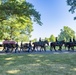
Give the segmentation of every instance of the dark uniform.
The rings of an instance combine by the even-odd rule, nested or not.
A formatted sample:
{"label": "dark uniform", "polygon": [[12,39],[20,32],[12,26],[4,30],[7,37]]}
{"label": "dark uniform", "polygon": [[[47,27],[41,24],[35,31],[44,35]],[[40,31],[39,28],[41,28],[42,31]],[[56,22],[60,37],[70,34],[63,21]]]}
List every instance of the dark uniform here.
{"label": "dark uniform", "polygon": [[14,45],[16,45],[15,54],[16,52],[17,51],[19,46],[18,43],[18,42]]}
{"label": "dark uniform", "polygon": [[75,38],[73,38],[73,42],[75,42]]}
{"label": "dark uniform", "polygon": [[41,47],[42,42],[41,38],[39,38],[39,41],[38,43]]}
{"label": "dark uniform", "polygon": [[57,37],[56,38],[56,42],[58,42]]}
{"label": "dark uniform", "polygon": [[28,52],[33,49],[32,48],[31,40],[28,45]]}
{"label": "dark uniform", "polygon": [[41,42],[41,38],[39,38],[39,42]]}
{"label": "dark uniform", "polygon": [[70,42],[72,42],[71,38],[70,37]]}
{"label": "dark uniform", "polygon": [[20,48],[20,52],[22,50],[23,52],[23,43],[21,41]]}

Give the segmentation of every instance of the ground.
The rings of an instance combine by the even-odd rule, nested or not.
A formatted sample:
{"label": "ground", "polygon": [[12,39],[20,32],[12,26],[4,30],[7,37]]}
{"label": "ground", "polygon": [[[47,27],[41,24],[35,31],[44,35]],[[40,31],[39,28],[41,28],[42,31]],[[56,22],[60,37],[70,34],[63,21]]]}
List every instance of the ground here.
{"label": "ground", "polygon": [[49,51],[45,52],[31,52],[27,53],[29,52],[15,53],[0,53],[0,75],[76,75],[76,52],[75,52],[69,51],[71,52],[65,51],[61,51],[63,52],[58,51],[56,52],[54,51],[50,52],[52,51]]}

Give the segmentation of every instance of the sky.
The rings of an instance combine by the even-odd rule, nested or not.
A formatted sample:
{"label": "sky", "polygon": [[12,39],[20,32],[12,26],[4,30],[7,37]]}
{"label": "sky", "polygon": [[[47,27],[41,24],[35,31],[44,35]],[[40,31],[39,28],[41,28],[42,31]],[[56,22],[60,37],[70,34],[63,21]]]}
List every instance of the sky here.
{"label": "sky", "polygon": [[74,20],[74,18],[76,14],[76,13],[72,14],[73,13],[69,12],[70,6],[68,6],[66,0],[27,0],[27,2],[31,3],[35,6],[34,7],[36,10],[37,11],[41,14],[41,20],[43,24],[42,26],[41,26],[36,23],[33,24],[33,27],[34,31],[30,34],[32,35],[31,39],[37,38],[38,39],[41,37],[43,39],[46,37],[50,38],[49,37],[53,34],[56,38],[60,33],[60,29],[63,29],[64,26],[67,26],[74,30],[76,33],[76,20]]}

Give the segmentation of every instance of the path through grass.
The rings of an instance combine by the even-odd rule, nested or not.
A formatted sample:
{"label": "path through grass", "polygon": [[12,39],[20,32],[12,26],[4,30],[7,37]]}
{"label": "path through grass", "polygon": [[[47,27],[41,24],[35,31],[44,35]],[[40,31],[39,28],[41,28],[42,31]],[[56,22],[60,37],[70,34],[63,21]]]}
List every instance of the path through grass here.
{"label": "path through grass", "polygon": [[8,54],[0,55],[0,75],[76,75],[76,54],[72,53],[74,54],[33,54],[29,53],[31,54]]}

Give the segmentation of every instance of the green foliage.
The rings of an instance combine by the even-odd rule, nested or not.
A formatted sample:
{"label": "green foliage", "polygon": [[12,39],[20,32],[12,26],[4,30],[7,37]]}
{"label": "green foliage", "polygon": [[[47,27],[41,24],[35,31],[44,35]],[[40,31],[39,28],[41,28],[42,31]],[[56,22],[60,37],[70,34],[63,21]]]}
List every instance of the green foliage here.
{"label": "green foliage", "polygon": [[49,41],[49,38],[45,37],[45,39],[43,39]]}
{"label": "green foliage", "polygon": [[70,28],[71,27],[65,26],[64,26],[62,30],[61,28],[61,31],[58,37],[58,40],[62,40],[69,41],[69,39],[75,37],[75,31]]}
{"label": "green foliage", "polygon": [[[11,18],[8,19],[10,20],[6,20],[1,23],[5,25],[1,25],[0,27],[3,28],[1,30],[3,33],[3,37],[1,38],[9,38],[7,37],[14,39],[12,38],[17,39],[15,38],[21,39],[17,36],[21,36],[21,34],[24,34],[25,35],[24,38],[27,34],[27,37],[29,37],[31,32],[33,31],[33,28],[32,23],[30,19],[26,19],[26,22],[22,24],[22,23],[17,22],[15,19]],[[6,34],[7,34],[7,35],[6,36]]]}
{"label": "green foliage", "polygon": [[29,40],[29,36],[22,34],[21,34],[14,39],[18,41],[28,42]]}
{"label": "green foliage", "polygon": [[34,42],[38,41],[37,40],[37,38],[35,38],[31,41]]}
{"label": "green foliage", "polygon": [[[0,6],[0,10],[1,12],[0,17],[0,21],[3,21],[5,19],[6,20],[7,19],[12,15],[18,16],[16,18],[18,17],[19,20],[19,17],[25,16],[31,19],[33,18],[33,22],[34,21],[41,25],[42,23],[40,20],[40,16],[42,16],[38,13],[40,12],[37,12],[34,8],[34,6],[30,3],[29,3],[24,0],[25,1],[17,0],[5,0],[7,1],[3,0],[6,2],[2,2]],[[3,18],[4,18],[4,19],[3,20]]]}
{"label": "green foliage", "polygon": [[0,36],[1,40],[2,39],[6,37],[14,38],[15,39],[20,39],[16,37],[19,37],[19,35],[23,34],[28,37],[32,36],[30,35],[33,30],[33,22],[32,24],[33,21],[39,23],[37,24],[42,25],[42,23],[40,17],[41,15],[35,10],[33,5],[28,2],[25,1],[27,0],[21,0],[23,1],[19,0],[1,0],[0,3],[0,30],[1,28]]}
{"label": "green foliage", "polygon": [[[67,5],[71,6],[70,7],[69,12],[73,13],[71,14],[75,13],[76,5],[76,0],[67,0]],[[76,17],[74,17],[74,21],[76,18]]]}
{"label": "green foliage", "polygon": [[50,42],[55,42],[55,36],[52,34],[49,39]]}

